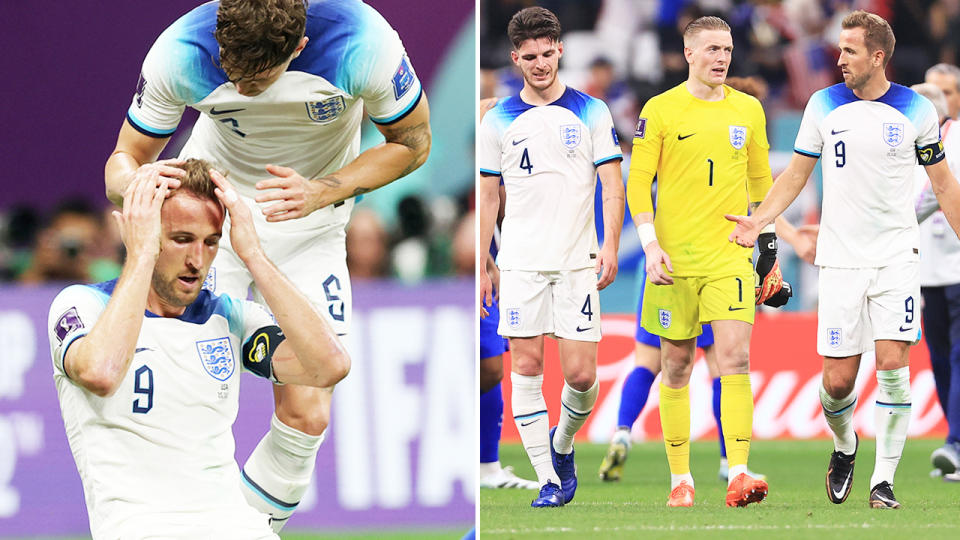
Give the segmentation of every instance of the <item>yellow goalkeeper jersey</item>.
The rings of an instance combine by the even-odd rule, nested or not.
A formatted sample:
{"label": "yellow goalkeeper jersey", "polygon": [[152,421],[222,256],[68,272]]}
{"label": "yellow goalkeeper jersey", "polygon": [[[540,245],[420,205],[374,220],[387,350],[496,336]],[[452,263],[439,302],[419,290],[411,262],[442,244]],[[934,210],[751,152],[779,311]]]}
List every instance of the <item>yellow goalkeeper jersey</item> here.
{"label": "yellow goalkeeper jersey", "polygon": [[680,277],[722,275],[743,272],[745,264],[749,264],[752,251],[727,241],[735,225],[724,218],[724,214],[746,215],[749,202],[762,202],[772,184],[764,113],[759,101],[753,97],[724,85],[724,100],[705,101],[692,96],[683,83],[647,101],[642,110],[634,137],[627,191],[628,202],[632,215],[654,211],[651,196],[651,185],[655,174],[657,178],[657,203],[654,224],[660,245],[671,259],[674,271],[672,275]]}

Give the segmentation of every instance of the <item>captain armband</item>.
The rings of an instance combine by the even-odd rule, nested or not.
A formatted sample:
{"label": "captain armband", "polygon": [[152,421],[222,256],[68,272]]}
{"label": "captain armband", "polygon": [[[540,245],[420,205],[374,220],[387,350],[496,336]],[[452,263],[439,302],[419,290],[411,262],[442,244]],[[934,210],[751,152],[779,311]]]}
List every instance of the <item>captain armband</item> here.
{"label": "captain armband", "polygon": [[927,166],[935,164],[943,160],[945,156],[942,140],[926,146],[916,148],[916,153],[919,165]]}
{"label": "captain armband", "polygon": [[285,337],[281,329],[276,324],[257,329],[242,347],[242,358],[244,368],[257,376],[268,379],[275,383],[279,383],[273,372],[272,358],[278,346],[284,341]]}

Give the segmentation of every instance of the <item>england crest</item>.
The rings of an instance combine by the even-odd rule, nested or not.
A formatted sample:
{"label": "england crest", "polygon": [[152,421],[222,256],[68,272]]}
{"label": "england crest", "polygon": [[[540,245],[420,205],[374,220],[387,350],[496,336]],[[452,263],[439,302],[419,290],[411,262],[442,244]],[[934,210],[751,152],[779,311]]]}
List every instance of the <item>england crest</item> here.
{"label": "england crest", "polygon": [[883,123],[883,139],[885,143],[892,147],[898,146],[903,140],[904,124],[902,123]]}
{"label": "england crest", "polygon": [[572,149],[576,148],[581,143],[581,134],[580,125],[574,124],[560,125],[560,134],[562,142],[567,148]]}
{"label": "england crest", "polygon": [[229,338],[225,337],[195,342],[204,370],[214,378],[221,381],[227,380],[233,373],[235,369],[235,362]]}
{"label": "england crest", "polygon": [[828,335],[828,339],[830,347],[835,349],[839,347],[842,343],[842,332],[841,328],[827,328]]}
{"label": "england crest", "polygon": [[511,328],[516,329],[520,327],[520,310],[516,308],[511,308],[507,310],[508,326]]}
{"label": "england crest", "polygon": [[338,118],[345,109],[345,102],[343,96],[338,95],[321,101],[309,102],[305,102],[309,118],[315,122],[322,124],[326,124],[332,122]]}
{"label": "england crest", "polygon": [[670,327],[671,323],[671,311],[663,309],[659,309],[659,322],[662,328],[666,329]]}
{"label": "england crest", "polygon": [[729,139],[732,146],[737,150],[742,149],[746,141],[747,128],[743,126],[737,126],[731,125],[729,128]]}

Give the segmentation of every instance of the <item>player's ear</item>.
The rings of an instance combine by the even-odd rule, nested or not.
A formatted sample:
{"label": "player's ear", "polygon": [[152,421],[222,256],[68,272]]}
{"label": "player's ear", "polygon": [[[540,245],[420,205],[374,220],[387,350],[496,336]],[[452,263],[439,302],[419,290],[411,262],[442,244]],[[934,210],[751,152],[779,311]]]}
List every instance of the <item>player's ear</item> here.
{"label": "player's ear", "polygon": [[303,36],[298,45],[295,49],[292,58],[298,57],[305,47],[309,39],[307,36]]}
{"label": "player's ear", "polygon": [[563,43],[562,41],[558,41],[557,50],[558,48],[558,58],[562,57],[563,53]]}
{"label": "player's ear", "polygon": [[511,54],[510,52],[512,62],[516,65],[519,65],[519,53],[515,50],[511,50]]}

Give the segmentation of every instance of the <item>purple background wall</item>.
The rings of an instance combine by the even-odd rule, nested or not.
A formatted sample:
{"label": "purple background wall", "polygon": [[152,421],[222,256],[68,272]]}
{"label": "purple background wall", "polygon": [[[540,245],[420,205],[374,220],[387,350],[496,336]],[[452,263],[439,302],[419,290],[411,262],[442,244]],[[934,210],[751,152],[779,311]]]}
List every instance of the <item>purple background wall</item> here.
{"label": "purple background wall", "polygon": [[[347,343],[354,364],[350,376],[337,387],[327,439],[319,452],[313,487],[290,522],[287,529],[329,530],[391,528],[470,528],[474,521],[476,454],[474,344],[473,280],[430,282],[413,288],[385,282],[354,283],[354,319]],[[46,328],[48,306],[61,286],[0,288],[0,374],[0,538],[88,534],[89,528],[80,480],[66,439],[53,378]],[[273,408],[270,386],[253,376],[243,376],[239,414],[235,428],[238,461],[244,461],[268,427]]]}
{"label": "purple background wall", "polygon": [[[202,2],[179,0],[120,0],[49,2],[2,0],[0,6],[0,71],[3,75],[0,96],[0,211],[22,202],[46,211],[67,195],[82,195],[95,204],[106,204],[103,185],[103,164],[111,151],[138,78],[141,61],[158,34],[175,19]],[[385,0],[369,0],[399,32],[422,80],[429,86],[433,73],[452,39],[474,10],[473,0],[427,0],[414,3]]]}

